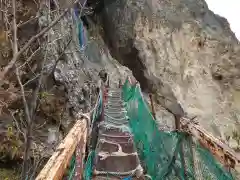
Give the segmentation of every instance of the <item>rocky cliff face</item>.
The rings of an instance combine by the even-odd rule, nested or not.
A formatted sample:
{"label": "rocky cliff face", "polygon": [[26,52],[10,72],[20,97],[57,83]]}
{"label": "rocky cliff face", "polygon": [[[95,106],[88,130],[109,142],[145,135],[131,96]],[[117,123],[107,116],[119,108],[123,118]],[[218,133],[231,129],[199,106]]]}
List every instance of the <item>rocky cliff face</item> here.
{"label": "rocky cliff face", "polygon": [[[43,79],[38,100],[38,107],[35,113],[34,125],[33,144],[31,148],[32,152],[31,156],[37,159],[38,157],[49,157],[55,149],[57,145],[67,133],[77,119],[79,111],[85,113],[90,111],[95,104],[97,94],[96,89],[99,78],[98,74],[100,70],[105,69],[111,77],[111,86],[118,86],[119,78],[123,82],[131,72],[128,68],[124,67],[111,56],[96,27],[90,27],[91,32],[85,29],[87,39],[84,50],[80,48],[77,29],[79,25],[74,18],[72,9],[52,28],[41,38],[41,44],[33,43],[30,49],[34,52],[36,50],[29,64],[25,62],[27,58],[21,58],[19,63],[28,65],[22,69],[22,79],[26,92],[30,92],[36,88],[39,73],[38,64],[45,59],[43,71]],[[24,148],[24,139],[19,129],[18,125],[15,121],[22,125],[24,114],[21,96],[18,90],[16,78],[12,78],[0,87],[0,100],[9,104],[5,107],[0,103],[0,142],[3,146],[0,149],[0,164],[3,158],[7,160],[8,156],[14,159],[21,159]],[[27,0],[18,4],[23,9],[29,10],[30,14],[18,16],[18,22],[26,22],[31,17],[38,17],[32,22],[23,26],[18,29],[19,43],[21,48],[32,36],[37,34],[40,29],[45,27],[60,15],[57,11],[49,12],[48,3],[51,1],[42,1],[40,6],[36,8],[36,3]],[[61,9],[65,9],[72,3],[67,1],[60,1],[59,5]],[[6,61],[0,62],[1,67],[6,66],[11,57],[3,59]],[[31,99],[31,93],[26,93],[27,100]],[[0,38],[0,49],[2,49],[2,42]],[[20,127],[24,133],[26,127]],[[16,148],[17,152],[8,150]],[[5,97],[12,97],[8,99]]]}
{"label": "rocky cliff face", "polygon": [[[98,72],[104,68],[109,73],[111,86],[117,86],[120,78],[123,83],[127,76],[133,74],[140,83],[145,93],[153,93],[155,99],[158,119],[160,125],[174,126],[174,120],[173,115],[180,116],[196,117],[200,124],[215,135],[224,138],[225,134],[231,133],[235,127],[236,122],[239,122],[240,108],[240,46],[235,36],[230,30],[228,22],[223,18],[216,15],[208,9],[207,4],[202,0],[104,0],[103,7],[98,8],[96,16],[102,18],[100,26],[94,24],[89,30],[85,29],[88,35],[88,42],[84,50],[80,50],[76,29],[78,25],[73,23],[71,12],[57,24],[49,33],[50,48],[48,48],[48,57],[45,69],[46,75],[41,96],[40,111],[37,115],[34,134],[34,148],[45,155],[49,156],[61,138],[59,130],[60,125],[68,129],[68,125],[74,122],[79,111],[88,112],[95,100],[91,98],[93,88],[99,79]],[[65,9],[70,2],[61,0],[60,5],[61,9]],[[3,122],[12,122],[12,119],[1,118]],[[45,148],[50,146],[51,152],[47,154]],[[103,28],[103,40],[102,33],[98,28]],[[68,43],[67,49],[62,53]]]}
{"label": "rocky cliff face", "polygon": [[[61,96],[65,97],[65,103],[61,114],[61,118],[57,118],[57,124],[50,126],[44,127],[44,129],[48,128],[48,134],[44,134],[48,137],[44,139],[44,143],[51,144],[49,154],[43,151],[48,157],[62,138],[61,137],[58,126],[59,121],[66,134],[71,126],[78,117],[78,113],[87,113],[94,107],[96,99],[96,88],[100,79],[98,73],[103,69],[105,69],[111,77],[110,81],[110,85],[114,87],[118,86],[119,80],[124,81],[128,75],[132,74],[130,70],[120,64],[114,59],[113,59],[108,50],[96,27],[88,27],[93,31],[88,31],[86,27],[84,27],[86,42],[83,49],[80,47],[78,33],[78,22],[73,17],[73,10],[71,10],[50,32],[48,36],[50,42],[52,42],[48,48],[47,52],[48,56],[45,71],[50,73],[53,79],[55,85],[64,90],[64,94]],[[66,5],[61,5],[63,9]]]}
{"label": "rocky cliff face", "polygon": [[[105,38],[111,48],[111,53],[124,65],[128,66],[139,81],[144,90],[154,93],[156,101],[177,115],[186,115],[190,117],[196,116],[201,125],[215,135],[223,138],[225,133],[231,132],[234,127],[236,121],[239,121],[240,95],[239,86],[240,88],[240,68],[239,64],[240,47],[236,38],[230,29],[227,20],[216,15],[208,9],[207,4],[202,0],[173,0],[169,1],[163,0],[144,0],[138,1],[132,0],[128,0],[109,2],[105,0],[105,9],[102,13],[103,25],[105,32]],[[167,116],[162,116],[165,121]]]}

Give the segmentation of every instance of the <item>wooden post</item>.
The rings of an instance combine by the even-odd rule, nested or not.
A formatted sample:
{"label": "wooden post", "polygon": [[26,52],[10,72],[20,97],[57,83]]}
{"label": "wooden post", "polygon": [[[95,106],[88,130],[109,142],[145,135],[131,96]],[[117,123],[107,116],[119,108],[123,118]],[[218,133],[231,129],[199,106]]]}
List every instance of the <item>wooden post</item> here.
{"label": "wooden post", "polygon": [[81,152],[84,156],[85,152],[86,143],[87,131],[87,121],[89,121],[85,118],[81,118],[83,119],[77,121],[73,128],[70,131],[64,140],[62,141],[45,166],[41,171],[37,177],[36,180],[61,180],[69,164],[73,154],[74,154],[76,147],[79,142],[82,142],[81,148]]}
{"label": "wooden post", "polygon": [[149,96],[151,104],[152,113],[155,120],[156,120],[156,115],[154,106],[153,101],[152,94],[149,94]]}

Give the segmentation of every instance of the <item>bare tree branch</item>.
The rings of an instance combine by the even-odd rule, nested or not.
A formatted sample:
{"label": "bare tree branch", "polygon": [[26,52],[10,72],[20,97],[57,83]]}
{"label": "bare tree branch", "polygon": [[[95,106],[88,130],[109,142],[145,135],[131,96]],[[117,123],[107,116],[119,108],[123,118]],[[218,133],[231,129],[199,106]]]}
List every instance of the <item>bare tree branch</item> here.
{"label": "bare tree branch", "polygon": [[38,17],[37,16],[32,18],[31,18],[28,20],[17,25],[17,28],[20,28],[29,23],[32,21],[36,20]]}
{"label": "bare tree branch", "polygon": [[[13,19],[12,28],[13,26],[13,49],[14,57],[18,52],[18,47],[17,38],[17,34],[16,17],[16,1],[14,0],[12,0]],[[18,82],[19,83],[22,96],[22,98],[23,102],[26,115],[27,121],[30,122],[30,118],[29,111],[27,103],[25,94],[23,85],[22,84],[20,77],[18,68],[16,68],[16,74]]]}
{"label": "bare tree branch", "polygon": [[70,39],[67,43],[63,50],[56,61],[54,66],[51,72],[52,74],[56,69],[56,67],[61,58],[64,54],[66,50],[70,44],[72,40],[72,38],[70,38]]}
{"label": "bare tree branch", "polygon": [[[62,14],[56,19],[47,27],[45,28],[36,35],[31,38],[17,53],[15,53],[12,59],[6,67],[4,67],[4,68],[0,75],[0,79],[2,79],[3,80],[8,72],[10,71],[8,70],[11,70],[21,54],[36,40],[42,36],[47,32],[54,26],[58,23],[58,21],[62,19],[66,14],[72,6],[71,6],[67,8],[66,8]],[[77,3],[80,0],[76,0],[73,4]]]}
{"label": "bare tree branch", "polygon": [[[28,179],[32,170],[29,165],[32,164],[30,160],[31,152],[31,146],[33,142],[33,128],[35,116],[35,112],[37,107],[38,99],[38,95],[43,81],[44,75],[44,65],[46,61],[47,57],[48,47],[50,44],[48,39],[46,43],[47,45],[45,51],[46,53],[42,61],[38,63],[38,69],[40,70],[40,74],[37,77],[37,87],[33,90],[32,95],[30,102],[27,102],[24,86],[21,80],[20,71],[19,73],[21,67],[28,63],[39,50],[38,48],[32,55],[27,59],[25,63],[18,67],[16,67],[16,63],[21,55],[27,50],[28,50],[31,44],[36,41],[41,39],[42,36],[46,33],[54,26],[64,17],[71,7],[65,9],[63,13],[53,21],[49,24],[50,25],[39,32],[39,33],[32,37],[30,39],[23,47],[18,49],[18,44],[17,31],[18,27],[28,23],[31,19],[18,26],[16,22],[16,0],[12,0],[12,12],[13,18],[12,23],[12,27],[9,28],[13,33],[12,39],[13,57],[9,63],[3,70],[0,74],[0,80],[4,80],[9,71],[14,68],[19,86],[23,103],[26,122],[26,128],[21,128],[15,118],[14,121],[16,121],[16,127],[20,133],[22,133],[24,137],[24,152],[23,165],[22,170],[21,179]],[[70,39],[64,49],[60,56],[61,57],[69,45],[72,39]],[[72,5],[78,2],[80,0],[76,0]],[[23,133],[21,129],[26,129]],[[55,62],[57,63],[59,59]]]}
{"label": "bare tree branch", "polygon": [[21,81],[18,68],[16,68],[16,74],[18,81],[18,82],[20,86],[22,97],[23,102],[25,111],[25,115],[27,119],[27,126],[26,133],[24,137],[25,141],[25,147],[23,163],[22,178],[23,179],[25,179],[27,172],[27,162],[29,158],[31,142],[30,140],[31,136],[31,132],[30,128],[31,120],[30,114],[25,95],[24,88]]}
{"label": "bare tree branch", "polygon": [[17,33],[16,18],[16,1],[14,0],[12,0],[12,5],[13,17],[13,21],[12,25],[13,29],[13,51],[14,55],[17,54],[18,50],[17,37]]}
{"label": "bare tree branch", "polygon": [[40,52],[38,51],[42,48],[39,47],[38,49],[34,51],[22,65],[17,68],[21,68],[31,61],[31,59],[35,56],[37,52]]}
{"label": "bare tree branch", "polygon": [[14,111],[13,113],[10,109],[9,111],[16,125],[17,129],[20,133],[20,135],[21,133],[24,138],[25,141],[25,134],[23,133],[21,125],[19,124],[14,115]]}
{"label": "bare tree branch", "polygon": [[[27,120],[27,127],[26,134],[24,134],[25,146],[24,157],[23,164],[22,179],[26,179],[24,178],[27,177],[27,173],[28,167],[27,168],[28,163],[27,160],[28,162],[30,152],[31,142],[31,117],[25,94],[23,85],[22,84],[20,77],[19,70],[20,69],[16,68],[16,73],[17,79],[19,84],[23,102],[24,107],[25,111],[25,116]],[[12,0],[13,22],[12,20],[13,36],[13,56],[15,57],[18,53],[17,33],[16,16],[16,0]]]}
{"label": "bare tree branch", "polygon": [[37,74],[37,75],[33,77],[33,78],[29,80],[25,83],[23,85],[24,87],[30,83],[31,82],[35,80],[39,77],[40,77],[40,74]]}
{"label": "bare tree branch", "polygon": [[37,86],[33,92],[32,98],[30,106],[31,106],[30,110],[31,118],[33,118],[33,115],[36,107],[37,99],[41,85],[43,77],[44,72],[43,70],[45,62],[47,58],[47,56],[46,58],[47,54],[48,44],[45,50],[46,52],[44,58],[44,59],[40,64],[40,75],[38,81]]}

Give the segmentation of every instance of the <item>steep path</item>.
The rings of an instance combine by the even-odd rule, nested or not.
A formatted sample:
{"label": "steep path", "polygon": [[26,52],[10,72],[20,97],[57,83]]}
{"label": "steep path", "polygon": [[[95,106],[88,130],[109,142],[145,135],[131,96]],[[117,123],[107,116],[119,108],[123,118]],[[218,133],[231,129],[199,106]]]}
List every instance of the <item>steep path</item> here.
{"label": "steep path", "polygon": [[131,176],[131,177],[138,176],[142,170],[138,156],[135,148],[133,142],[133,136],[130,131],[128,124],[128,120],[121,95],[120,89],[109,89],[107,95],[106,100],[107,102],[104,109],[104,116],[103,121],[99,123],[99,131],[95,160],[94,179],[118,179]]}

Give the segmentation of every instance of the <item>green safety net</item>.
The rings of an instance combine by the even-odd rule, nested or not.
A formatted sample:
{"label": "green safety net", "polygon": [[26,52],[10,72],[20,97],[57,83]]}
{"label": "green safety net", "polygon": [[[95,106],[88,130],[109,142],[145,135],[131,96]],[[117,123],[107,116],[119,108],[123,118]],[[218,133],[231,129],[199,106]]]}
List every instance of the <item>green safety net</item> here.
{"label": "green safety net", "polygon": [[139,84],[132,86],[127,79],[123,87],[123,98],[125,102],[125,106],[129,120],[130,127],[134,136],[134,140],[142,165],[150,177],[154,180],[160,180],[164,179],[175,180],[192,180],[196,179],[213,180],[234,180],[233,176],[224,169],[220,163],[218,163],[209,151],[198,144],[192,142],[192,138],[188,134],[181,132],[168,132],[159,130],[156,122],[153,118],[147,105],[142,95]]}
{"label": "green safety net", "polygon": [[73,155],[71,160],[69,169],[67,177],[68,177],[68,180],[72,180],[74,176],[75,170],[75,165],[76,157],[74,156]]}
{"label": "green safety net", "polygon": [[[235,180],[231,173],[227,172],[224,168],[213,156],[206,148],[195,142],[193,143],[191,136],[186,133],[165,131],[159,130],[157,124],[152,115],[142,95],[141,90],[139,85],[132,86],[127,79],[122,89],[123,98],[129,119],[129,123],[136,147],[143,167],[152,180],[193,180],[197,179],[212,180]],[[90,152],[86,162],[85,162],[83,178],[86,180],[91,180],[95,155],[94,149],[90,149]],[[100,92],[95,108],[92,114],[92,124],[101,115],[102,107],[102,93]],[[72,179],[75,168],[75,159],[74,155],[71,163],[71,167],[69,168],[68,179]]]}
{"label": "green safety net", "polygon": [[88,156],[87,161],[85,167],[83,176],[84,180],[91,180],[92,178],[93,166],[95,155],[95,151],[91,151]]}
{"label": "green safety net", "polygon": [[[92,178],[92,174],[94,161],[95,155],[95,151],[94,149],[90,149],[90,151],[88,155],[87,162],[86,160],[85,165],[83,177],[84,180],[91,180]],[[92,124],[94,124],[96,120],[100,117],[102,113],[103,99],[103,94],[101,88],[99,94],[96,104],[96,105],[92,114],[91,120],[92,118]]]}
{"label": "green safety net", "polygon": [[100,88],[100,90],[97,100],[94,110],[92,114],[91,121],[92,119],[92,124],[98,119],[102,112],[103,98],[102,90]]}

